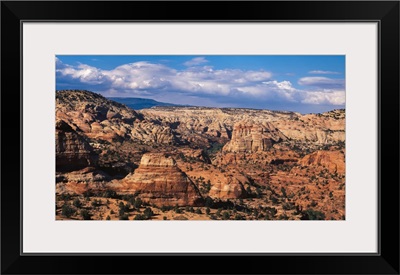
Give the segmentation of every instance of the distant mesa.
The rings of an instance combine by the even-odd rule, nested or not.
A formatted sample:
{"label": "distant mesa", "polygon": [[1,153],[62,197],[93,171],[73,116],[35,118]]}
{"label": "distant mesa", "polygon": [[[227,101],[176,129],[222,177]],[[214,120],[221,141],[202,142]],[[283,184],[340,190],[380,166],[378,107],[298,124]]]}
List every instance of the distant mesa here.
{"label": "distant mesa", "polygon": [[165,206],[198,206],[202,204],[202,197],[197,188],[187,175],[177,167],[176,161],[170,156],[164,153],[147,153],[142,156],[139,167],[131,174],[124,178],[121,182],[115,183],[113,188],[120,194],[136,194],[145,202],[156,205],[160,207]]}
{"label": "distant mesa", "polygon": [[250,121],[240,121],[234,125],[232,135],[232,139],[224,146],[223,150],[226,152],[251,153],[262,151],[266,151],[271,148],[274,144],[282,141],[287,140],[287,137],[275,127],[272,123],[268,122],[264,123],[257,123]]}
{"label": "distant mesa", "polygon": [[123,104],[132,109],[137,110],[145,109],[159,106],[162,107],[184,106],[189,106],[187,105],[180,105],[169,103],[161,102],[151,99],[142,98],[124,97],[109,97],[108,99],[112,100],[119,103]]}

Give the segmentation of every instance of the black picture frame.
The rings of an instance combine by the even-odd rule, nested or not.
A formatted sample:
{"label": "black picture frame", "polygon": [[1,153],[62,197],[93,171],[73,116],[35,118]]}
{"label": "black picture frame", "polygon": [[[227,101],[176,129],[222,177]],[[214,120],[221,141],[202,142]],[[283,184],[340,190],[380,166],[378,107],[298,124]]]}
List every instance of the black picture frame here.
{"label": "black picture frame", "polygon": [[[399,58],[399,1],[265,1],[245,2],[235,1],[193,2],[171,1],[69,1],[1,1],[1,181],[1,274],[123,274],[127,273],[148,274],[206,274],[211,273],[224,274],[399,274]],[[380,88],[379,95],[379,168],[379,253],[373,255],[351,254],[246,254],[206,254],[90,255],[21,255],[21,222],[20,218],[21,196],[20,183],[22,155],[21,104],[21,54],[20,50],[21,22],[27,20],[50,21],[75,20],[79,21],[114,20],[149,20],[185,22],[189,20],[202,21],[322,21],[378,21],[380,36],[379,75]],[[192,267],[189,271],[184,266]],[[191,13],[180,13],[186,10]]]}

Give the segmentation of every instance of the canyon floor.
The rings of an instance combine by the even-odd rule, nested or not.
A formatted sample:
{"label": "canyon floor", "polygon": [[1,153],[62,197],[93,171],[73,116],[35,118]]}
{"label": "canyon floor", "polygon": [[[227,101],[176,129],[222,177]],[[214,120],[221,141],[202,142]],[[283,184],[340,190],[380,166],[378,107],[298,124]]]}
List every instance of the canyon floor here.
{"label": "canyon floor", "polygon": [[302,114],[293,112],[232,108],[182,107],[154,107],[137,111],[90,91],[66,90],[56,92],[56,171],[55,175],[56,195],[55,216],[57,220],[303,220],[345,220],[345,110],[341,109],[319,114]]}

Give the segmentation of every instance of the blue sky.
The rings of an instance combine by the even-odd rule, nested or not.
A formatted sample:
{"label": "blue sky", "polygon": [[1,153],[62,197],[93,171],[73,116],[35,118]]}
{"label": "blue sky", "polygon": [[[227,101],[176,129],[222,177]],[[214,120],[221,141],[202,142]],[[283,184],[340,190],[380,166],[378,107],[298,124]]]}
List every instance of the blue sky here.
{"label": "blue sky", "polygon": [[215,107],[237,107],[295,111],[303,113],[310,113],[321,112],[344,107],[345,103],[345,55],[287,55],[283,56],[253,55],[201,55],[197,56],[181,55],[137,55],[133,56],[111,55],[57,55],[56,60],[56,89],[84,89],[99,93],[107,97],[134,97],[149,98],[164,102]]}

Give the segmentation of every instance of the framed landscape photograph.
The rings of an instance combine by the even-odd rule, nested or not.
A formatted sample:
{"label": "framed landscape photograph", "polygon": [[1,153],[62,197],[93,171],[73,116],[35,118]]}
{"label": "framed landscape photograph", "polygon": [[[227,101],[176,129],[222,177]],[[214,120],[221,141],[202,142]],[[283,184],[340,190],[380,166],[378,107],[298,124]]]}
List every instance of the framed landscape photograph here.
{"label": "framed landscape photograph", "polygon": [[63,220],[339,220],[345,219],[345,55],[215,55],[197,56],[175,55],[140,55],[136,56],[106,55],[57,55],[56,60],[56,138],[56,220]]}
{"label": "framed landscape photograph", "polygon": [[[2,116],[1,269],[4,274],[90,273],[115,274],[131,273],[158,274],[176,273],[375,274],[399,274],[399,179],[398,175],[399,75],[399,1],[313,2],[135,2],[23,2],[3,1],[2,6]],[[197,267],[190,272],[179,266],[183,262]],[[149,267],[139,264],[144,260],[161,262]],[[17,154],[19,147],[19,164],[7,157]],[[194,13],[188,17],[178,10],[190,10]]]}

